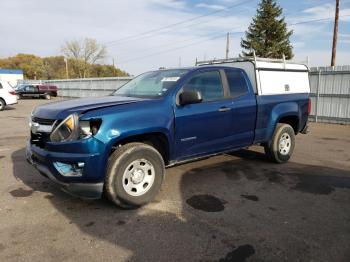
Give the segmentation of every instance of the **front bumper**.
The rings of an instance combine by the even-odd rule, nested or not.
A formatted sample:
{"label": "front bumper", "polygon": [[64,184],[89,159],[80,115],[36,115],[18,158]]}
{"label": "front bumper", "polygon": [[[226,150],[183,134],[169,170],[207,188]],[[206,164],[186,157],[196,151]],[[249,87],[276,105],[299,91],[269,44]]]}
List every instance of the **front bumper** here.
{"label": "front bumper", "polygon": [[46,158],[40,151],[37,147],[32,145],[28,140],[26,148],[26,158],[29,163],[33,166],[43,175],[48,178],[60,187],[64,191],[72,195],[83,198],[92,199],[97,199],[101,198],[103,190],[104,182],[68,182],[59,180],[52,167],[44,162],[39,160],[41,158]]}

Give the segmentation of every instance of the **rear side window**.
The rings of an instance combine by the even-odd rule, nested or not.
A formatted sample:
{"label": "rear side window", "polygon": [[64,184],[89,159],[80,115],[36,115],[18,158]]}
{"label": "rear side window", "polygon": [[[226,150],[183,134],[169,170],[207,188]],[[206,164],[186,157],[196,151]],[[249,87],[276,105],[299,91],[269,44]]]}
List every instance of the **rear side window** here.
{"label": "rear side window", "polygon": [[232,97],[238,97],[248,93],[248,89],[247,85],[243,72],[239,70],[235,70],[227,69],[225,71],[227,78],[230,90],[230,93]]}
{"label": "rear side window", "polygon": [[219,100],[224,98],[224,94],[223,90],[222,83],[219,71],[208,71],[210,72],[199,73],[194,76],[189,80],[185,86],[185,90],[199,91],[202,95],[203,101],[212,101]]}

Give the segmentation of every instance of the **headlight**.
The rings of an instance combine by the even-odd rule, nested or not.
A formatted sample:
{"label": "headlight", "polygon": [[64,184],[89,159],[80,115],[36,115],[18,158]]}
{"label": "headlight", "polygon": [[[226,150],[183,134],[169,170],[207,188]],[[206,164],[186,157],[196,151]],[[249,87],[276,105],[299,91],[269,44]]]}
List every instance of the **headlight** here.
{"label": "headlight", "polygon": [[79,125],[79,118],[77,114],[71,114],[58,125],[51,134],[49,139],[53,142],[57,142],[72,141],[78,139],[80,134]]}
{"label": "headlight", "polygon": [[96,134],[98,131],[103,120],[99,119],[83,120],[79,120],[79,115],[75,114],[70,115],[59,124],[54,130],[50,136],[50,140],[53,142],[64,142],[77,140],[82,138],[86,138]]}

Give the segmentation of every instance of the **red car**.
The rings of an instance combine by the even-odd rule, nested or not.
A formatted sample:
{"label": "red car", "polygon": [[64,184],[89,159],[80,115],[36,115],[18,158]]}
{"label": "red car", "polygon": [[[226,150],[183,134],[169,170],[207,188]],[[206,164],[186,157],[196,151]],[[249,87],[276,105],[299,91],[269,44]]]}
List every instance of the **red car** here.
{"label": "red car", "polygon": [[40,98],[51,99],[52,96],[55,97],[57,96],[57,86],[44,84],[38,84],[36,85],[22,85],[16,89],[17,98],[20,99],[25,97]]}

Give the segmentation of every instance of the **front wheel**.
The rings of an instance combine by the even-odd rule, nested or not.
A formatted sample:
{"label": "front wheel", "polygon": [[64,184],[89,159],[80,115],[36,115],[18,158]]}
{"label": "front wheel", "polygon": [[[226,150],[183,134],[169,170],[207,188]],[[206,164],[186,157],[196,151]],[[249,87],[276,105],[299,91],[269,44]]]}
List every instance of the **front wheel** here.
{"label": "front wheel", "polygon": [[286,124],[278,123],[271,140],[264,146],[266,155],[273,161],[279,163],[283,163],[288,161],[291,157],[293,153],[295,145],[295,136],[294,129],[290,125]]}
{"label": "front wheel", "polygon": [[163,159],[159,152],[153,147],[143,143],[131,143],[120,147],[111,155],[108,161],[107,173],[105,183],[105,192],[108,198],[117,205],[123,208],[132,208],[141,206],[151,201],[159,191],[164,178],[165,167]]}
{"label": "front wheel", "polygon": [[44,97],[46,100],[50,100],[51,99],[51,95],[49,94],[45,94]]}

